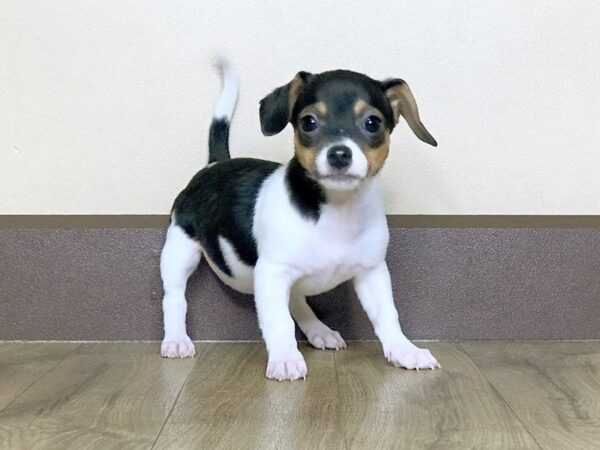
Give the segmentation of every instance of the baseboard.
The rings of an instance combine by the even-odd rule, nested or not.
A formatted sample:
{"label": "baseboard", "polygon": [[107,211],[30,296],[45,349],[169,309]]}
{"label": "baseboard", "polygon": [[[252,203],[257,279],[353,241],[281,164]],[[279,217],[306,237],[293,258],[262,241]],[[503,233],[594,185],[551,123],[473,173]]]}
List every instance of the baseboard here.
{"label": "baseboard", "polygon": [[[597,339],[600,335],[598,324],[600,297],[600,235],[597,229],[573,228],[439,227],[429,228],[392,228],[388,257],[395,297],[405,332],[413,339]],[[105,227],[0,227],[0,299],[3,311],[0,317],[0,340],[157,340],[161,338],[161,287],[158,266],[160,249],[164,241],[164,228],[157,223],[153,226]],[[235,292],[221,284],[203,262],[190,281],[188,289],[189,305],[188,321],[191,338],[199,340],[260,340],[252,298]],[[373,339],[374,335],[350,285],[343,285],[311,301],[321,318],[348,339]]]}
{"label": "baseboard", "polygon": [[[516,229],[527,228],[562,229],[600,229],[600,215],[387,215],[389,228],[507,228]],[[115,228],[124,229],[163,228],[167,226],[170,219],[170,215],[0,215],[0,229],[111,229]]]}

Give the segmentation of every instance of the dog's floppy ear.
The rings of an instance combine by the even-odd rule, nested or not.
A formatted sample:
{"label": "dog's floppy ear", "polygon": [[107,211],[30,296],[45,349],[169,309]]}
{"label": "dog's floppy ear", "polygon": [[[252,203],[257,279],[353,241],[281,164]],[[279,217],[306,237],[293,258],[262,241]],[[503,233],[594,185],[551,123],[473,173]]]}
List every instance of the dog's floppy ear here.
{"label": "dog's floppy ear", "polygon": [[407,83],[400,79],[389,79],[382,82],[384,92],[387,97],[394,114],[396,124],[402,115],[412,130],[419,139],[433,146],[437,146],[437,142],[424,126],[420,119],[416,102],[411,92]]}
{"label": "dog's floppy ear", "polygon": [[291,118],[294,106],[306,83],[311,74],[305,72],[299,72],[289,83],[276,89],[270,94],[260,101],[260,120],[262,133],[267,136],[277,134],[283,130]]}

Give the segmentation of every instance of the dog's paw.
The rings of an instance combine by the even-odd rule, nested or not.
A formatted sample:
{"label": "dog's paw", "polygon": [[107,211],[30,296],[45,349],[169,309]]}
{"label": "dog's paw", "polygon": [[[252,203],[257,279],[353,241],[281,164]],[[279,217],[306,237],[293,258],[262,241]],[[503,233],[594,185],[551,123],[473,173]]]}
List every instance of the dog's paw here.
{"label": "dog's paw", "polygon": [[441,367],[429,350],[419,348],[410,343],[392,347],[384,353],[387,360],[397,367],[402,367],[408,369],[433,369]]}
{"label": "dog's paw", "polygon": [[309,343],[315,348],[324,350],[327,349],[333,349],[338,350],[341,348],[345,348],[346,344],[339,332],[328,329],[319,332],[311,333],[307,336]]}
{"label": "dog's paw", "polygon": [[279,357],[269,357],[266,372],[266,378],[273,379],[280,381],[289,380],[293,381],[299,379],[305,379],[307,374],[307,366],[301,353],[297,350],[290,354]]}
{"label": "dog's paw", "polygon": [[193,343],[189,337],[185,335],[186,336],[173,338],[169,337],[165,337],[161,344],[161,350],[160,352],[161,356],[168,358],[182,358],[193,357],[195,354],[195,348]]}

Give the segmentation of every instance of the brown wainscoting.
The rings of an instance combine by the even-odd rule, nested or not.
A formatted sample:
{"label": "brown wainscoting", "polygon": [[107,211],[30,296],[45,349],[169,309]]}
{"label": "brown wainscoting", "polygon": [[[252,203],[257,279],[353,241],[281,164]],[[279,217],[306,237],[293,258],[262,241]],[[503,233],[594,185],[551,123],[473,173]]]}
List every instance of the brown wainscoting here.
{"label": "brown wainscoting", "polygon": [[[600,229],[600,215],[387,215],[389,228],[539,228]],[[0,229],[106,229],[117,228],[121,229],[164,228],[169,224],[169,215],[0,215]]]}
{"label": "brown wainscoting", "polygon": [[[435,227],[391,228],[388,256],[395,296],[404,329],[410,337],[422,339],[600,339],[600,233],[597,229],[528,227],[524,228],[466,227],[441,227],[437,222]],[[142,228],[140,222],[122,221],[117,228],[114,220],[107,220],[104,228],[96,221],[92,227],[55,226],[35,227],[31,223],[25,228],[0,229],[0,340],[131,340],[161,339],[161,285],[159,273],[159,255],[164,239],[164,226],[154,221]],[[222,285],[203,261],[188,285],[190,333],[193,339],[252,340],[260,338],[252,298],[237,293]],[[348,339],[373,339],[373,332],[349,284],[345,284],[330,292],[311,300],[321,318]]]}

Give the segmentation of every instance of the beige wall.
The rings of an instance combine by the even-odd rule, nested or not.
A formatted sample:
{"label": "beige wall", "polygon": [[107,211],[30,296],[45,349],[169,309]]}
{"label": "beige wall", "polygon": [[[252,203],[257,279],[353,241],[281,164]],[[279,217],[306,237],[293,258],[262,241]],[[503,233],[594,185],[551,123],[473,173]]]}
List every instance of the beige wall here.
{"label": "beige wall", "polygon": [[291,154],[291,131],[269,139],[260,135],[257,101],[273,88],[288,81],[297,70],[320,71],[333,68],[350,68],[377,77],[397,76],[408,81],[420,105],[423,121],[440,144],[434,149],[417,140],[404,123],[394,132],[392,152],[383,173],[387,211],[400,214],[600,214],[600,9],[597,1],[410,2],[184,1],[42,1],[2,0],[0,7],[0,214],[166,214],[175,195],[207,160],[207,129],[221,82],[210,64],[210,54],[219,49],[233,60],[241,80],[241,96],[231,135],[232,154],[285,161]]}

